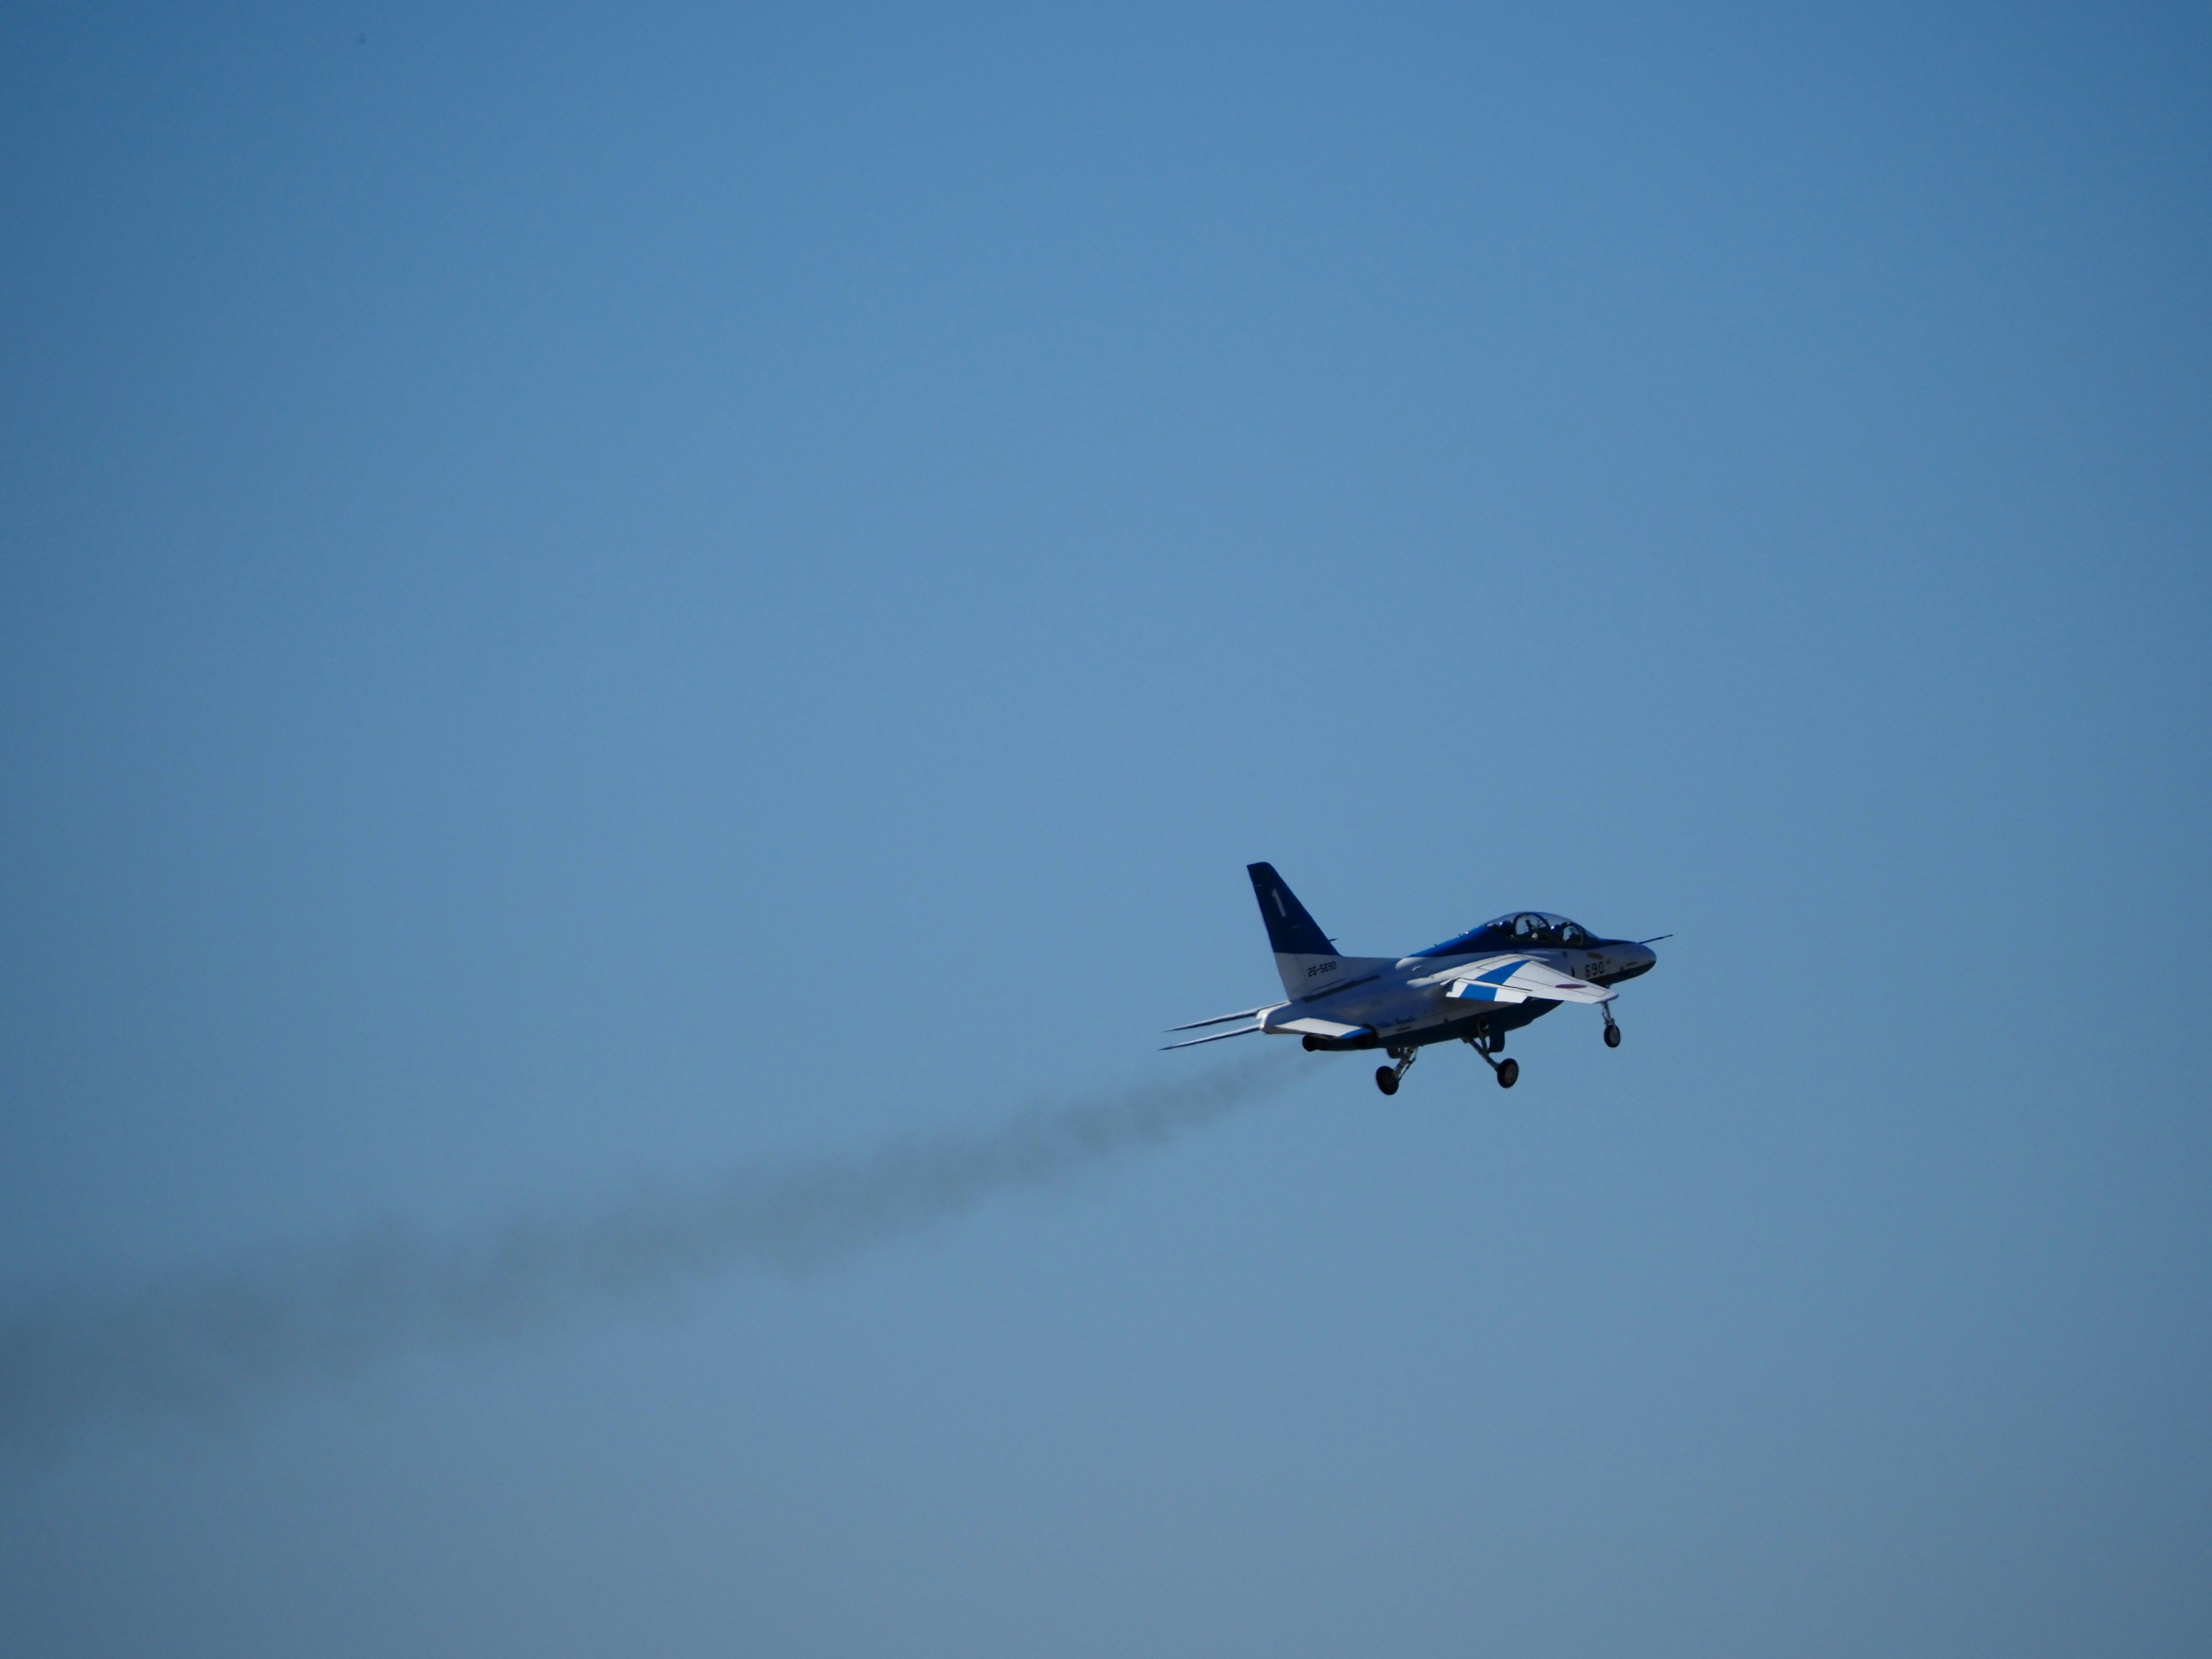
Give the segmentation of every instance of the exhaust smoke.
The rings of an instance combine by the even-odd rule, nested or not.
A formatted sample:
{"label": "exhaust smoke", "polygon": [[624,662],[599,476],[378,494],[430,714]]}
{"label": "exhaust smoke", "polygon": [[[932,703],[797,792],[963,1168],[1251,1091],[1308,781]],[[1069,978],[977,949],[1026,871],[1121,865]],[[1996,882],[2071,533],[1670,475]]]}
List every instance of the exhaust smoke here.
{"label": "exhaust smoke", "polygon": [[1049,1183],[1216,1121],[1284,1089],[1300,1074],[1287,1055],[1271,1054],[1181,1082],[1024,1110],[993,1127],[899,1139],[865,1151],[773,1167],[738,1166],[706,1187],[602,1205],[546,1206],[482,1227],[438,1235],[391,1224],[328,1242],[295,1243],[115,1291],[51,1291],[0,1310],[0,1444],[43,1444],[95,1419],[151,1411],[233,1416],[259,1396],[307,1381],[350,1375],[410,1353],[447,1351],[556,1328],[594,1310],[635,1304],[733,1267],[803,1273],[956,1215],[1000,1193]]}

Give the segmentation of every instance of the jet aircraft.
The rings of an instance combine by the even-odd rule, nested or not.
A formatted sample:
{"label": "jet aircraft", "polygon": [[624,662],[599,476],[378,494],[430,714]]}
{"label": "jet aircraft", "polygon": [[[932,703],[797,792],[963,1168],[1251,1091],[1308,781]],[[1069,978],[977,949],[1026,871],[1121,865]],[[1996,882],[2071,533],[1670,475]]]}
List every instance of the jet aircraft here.
{"label": "jet aircraft", "polygon": [[1567,1001],[1597,1006],[1604,1019],[1603,1041],[1616,1048],[1622,1038],[1610,1006],[1616,985],[1649,971],[1656,963],[1650,945],[1668,935],[1638,941],[1598,938],[1565,916],[1533,910],[1509,914],[1425,950],[1397,959],[1341,955],[1269,863],[1248,866],[1287,1000],[1173,1028],[1174,1031],[1196,1030],[1239,1019],[1254,1023],[1166,1046],[1178,1049],[1250,1034],[1297,1035],[1307,1051],[1382,1050],[1397,1064],[1377,1068],[1374,1080],[1383,1095],[1393,1095],[1424,1045],[1463,1040],[1489,1064],[1500,1086],[1511,1088],[1520,1074],[1516,1060],[1500,1059],[1508,1031],[1525,1026]]}

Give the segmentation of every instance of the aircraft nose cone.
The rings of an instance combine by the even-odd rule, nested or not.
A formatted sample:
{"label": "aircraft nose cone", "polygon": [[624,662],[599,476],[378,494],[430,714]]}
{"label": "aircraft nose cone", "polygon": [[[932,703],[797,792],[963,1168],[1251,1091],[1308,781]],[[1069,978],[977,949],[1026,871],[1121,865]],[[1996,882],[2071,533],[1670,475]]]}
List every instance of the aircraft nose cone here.
{"label": "aircraft nose cone", "polygon": [[1624,978],[1639,975],[1650,970],[1656,963],[1656,954],[1648,945],[1632,944],[1623,947],[1621,953],[1625,966]]}

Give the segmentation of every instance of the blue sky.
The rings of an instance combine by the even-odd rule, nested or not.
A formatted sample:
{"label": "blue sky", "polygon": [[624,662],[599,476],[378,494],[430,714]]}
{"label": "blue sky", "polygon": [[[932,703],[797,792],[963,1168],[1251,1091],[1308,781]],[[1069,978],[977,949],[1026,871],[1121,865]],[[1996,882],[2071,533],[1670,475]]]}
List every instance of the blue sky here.
{"label": "blue sky", "polygon": [[1159,1054],[1160,1028],[1267,999],[1273,979],[1242,865],[1269,859],[1350,951],[1412,950],[1522,905],[1669,942],[1620,1002],[1622,1049],[1571,1008],[1528,1032],[1510,1097],[1467,1054],[1432,1054],[1385,1103],[1359,1060],[1316,1057],[1294,1093],[1162,1148],[796,1279],[741,1273],[521,1341],[406,1357],[210,1420],[120,1418],[0,1457],[0,1644],[37,1655],[786,1653],[2198,1653],[2212,1638],[2212,1125],[2194,941],[2204,936],[2212,440],[2212,30],[2186,9],[611,9],[19,7],[0,26],[0,1290],[119,1286],[376,1224],[449,1230],[1180,1077],[1218,1054]]}

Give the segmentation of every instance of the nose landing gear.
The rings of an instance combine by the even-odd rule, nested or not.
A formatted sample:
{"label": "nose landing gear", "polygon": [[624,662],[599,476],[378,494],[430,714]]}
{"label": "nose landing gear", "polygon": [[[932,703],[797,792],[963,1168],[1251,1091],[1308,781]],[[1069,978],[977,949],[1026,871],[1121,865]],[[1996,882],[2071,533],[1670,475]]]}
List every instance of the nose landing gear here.
{"label": "nose landing gear", "polygon": [[1605,1045],[1610,1048],[1617,1048],[1621,1042],[1620,1030],[1615,1022],[1609,1007],[1601,1004],[1604,1022],[1603,1039]]}

